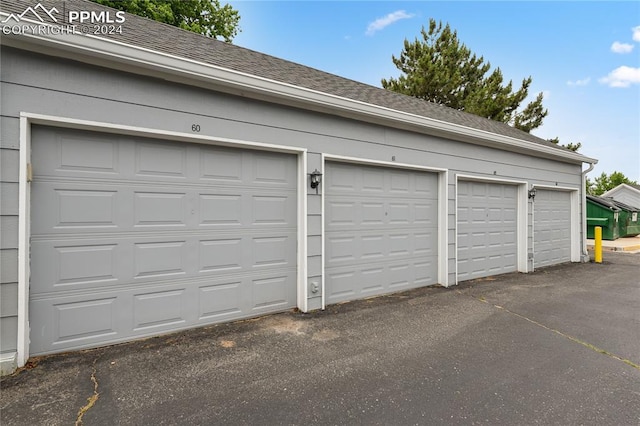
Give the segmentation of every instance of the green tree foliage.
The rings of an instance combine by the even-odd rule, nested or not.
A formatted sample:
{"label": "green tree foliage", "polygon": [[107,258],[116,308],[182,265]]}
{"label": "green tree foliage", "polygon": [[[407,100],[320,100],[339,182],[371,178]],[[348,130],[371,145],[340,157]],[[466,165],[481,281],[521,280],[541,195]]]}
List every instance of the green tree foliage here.
{"label": "green tree foliage", "polygon": [[582,147],[582,144],[579,142],[573,143],[569,143],[566,145],[560,144],[560,141],[558,137],[554,137],[556,138],[549,139],[549,142],[562,146],[570,150],[575,152],[576,151]]}
{"label": "green tree foliage", "polygon": [[615,171],[609,175],[603,172],[600,176],[597,176],[592,183],[588,177],[586,183],[587,191],[590,195],[594,195],[598,196],[609,190],[614,188],[623,183],[630,185],[638,185],[636,181],[632,181],[620,172]]}
{"label": "green tree foliage", "polygon": [[456,31],[452,31],[449,25],[430,19],[428,31],[423,27],[421,31],[422,39],[411,42],[405,39],[404,48],[399,57],[392,56],[393,62],[402,73],[399,78],[382,79],[382,86],[386,89],[405,94],[498,121],[504,122],[527,132],[540,126],[549,112],[542,106],[543,94],[538,94],[535,100],[519,110],[520,105],[528,95],[528,90],[532,81],[531,76],[523,80],[520,87],[514,91],[513,81],[509,81],[506,85],[500,67],[490,72],[491,66],[483,57],[478,57],[464,44],[460,43]]}
{"label": "green tree foliage", "polygon": [[230,43],[240,30],[239,23],[240,18],[239,12],[227,4],[221,6],[219,0],[95,0],[91,0],[97,3],[151,19],[214,38],[221,38]]}

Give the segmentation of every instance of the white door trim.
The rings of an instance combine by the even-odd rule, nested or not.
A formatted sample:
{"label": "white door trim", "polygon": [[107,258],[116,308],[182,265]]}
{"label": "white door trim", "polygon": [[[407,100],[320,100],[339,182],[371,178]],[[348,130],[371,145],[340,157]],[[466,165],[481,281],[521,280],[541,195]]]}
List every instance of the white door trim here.
{"label": "white door trim", "polygon": [[29,357],[29,285],[30,269],[29,265],[30,253],[30,189],[31,125],[42,125],[141,137],[151,137],[169,141],[206,144],[293,154],[298,155],[298,163],[297,244],[297,304],[300,311],[307,312],[307,229],[306,170],[307,150],[303,148],[208,136],[110,123],[75,119],[66,117],[45,115],[21,112],[20,117],[20,144],[18,234],[18,314],[17,355],[16,360],[18,367],[23,367]]}
{"label": "white door trim", "polygon": [[517,237],[517,272],[529,273],[528,268],[527,255],[528,233],[527,218],[528,210],[527,181],[516,180],[512,179],[463,174],[456,174],[455,197],[455,244],[456,260],[455,283],[458,284],[458,220],[457,216],[458,200],[458,184],[459,180],[468,181],[494,183],[513,185],[517,185],[517,223],[516,227]]}

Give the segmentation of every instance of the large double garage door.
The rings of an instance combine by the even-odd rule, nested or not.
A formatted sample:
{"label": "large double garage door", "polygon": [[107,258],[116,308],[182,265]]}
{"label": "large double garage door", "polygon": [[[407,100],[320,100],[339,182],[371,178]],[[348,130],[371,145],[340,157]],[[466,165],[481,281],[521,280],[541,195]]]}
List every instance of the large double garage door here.
{"label": "large double garage door", "polygon": [[95,346],[202,325],[278,311],[296,306],[297,246],[297,157],[292,155],[39,127],[34,127],[32,133],[32,161],[34,174],[31,195],[30,351],[32,355]]}
{"label": "large double garage door", "polygon": [[429,172],[334,162],[326,162],[325,167],[324,185],[325,205],[325,281],[326,303],[334,303],[419,287],[436,283],[438,275],[438,174]]}

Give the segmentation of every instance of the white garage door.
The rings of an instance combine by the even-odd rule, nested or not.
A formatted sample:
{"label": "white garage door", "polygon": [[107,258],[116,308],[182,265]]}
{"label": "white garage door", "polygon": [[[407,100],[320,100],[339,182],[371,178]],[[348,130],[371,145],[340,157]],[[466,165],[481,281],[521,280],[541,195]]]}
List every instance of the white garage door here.
{"label": "white garage door", "polygon": [[433,173],[378,167],[328,162],[323,180],[325,195],[325,266],[326,302],[331,303],[356,299],[433,284],[437,282],[437,228],[438,224],[437,175]]}
{"label": "white garage door", "polygon": [[31,201],[31,267],[30,300],[31,351],[34,355],[95,346],[207,324],[287,309],[296,306],[296,156],[288,155],[40,127],[35,127],[32,134],[32,159],[34,176]]}
{"label": "white garage door", "polygon": [[468,181],[460,180],[458,184],[457,214],[458,272],[458,281],[461,281],[517,271],[517,185]]}
{"label": "white garage door", "polygon": [[537,189],[534,201],[534,267],[537,268],[571,261],[571,196],[570,192]]}

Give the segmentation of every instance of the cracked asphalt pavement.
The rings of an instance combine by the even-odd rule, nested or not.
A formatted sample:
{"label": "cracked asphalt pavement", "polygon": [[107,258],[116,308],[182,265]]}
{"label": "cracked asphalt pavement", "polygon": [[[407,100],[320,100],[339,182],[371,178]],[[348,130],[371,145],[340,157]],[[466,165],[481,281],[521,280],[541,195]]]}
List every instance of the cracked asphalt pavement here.
{"label": "cracked asphalt pavement", "polygon": [[451,289],[432,287],[328,307],[326,311],[304,314],[293,312],[197,329],[115,346],[33,359],[27,368],[1,380],[0,417],[1,425],[216,425],[365,424],[369,425],[482,424],[640,425],[640,255],[606,252],[604,264],[569,264],[543,269],[530,274],[511,274],[463,283]]}

